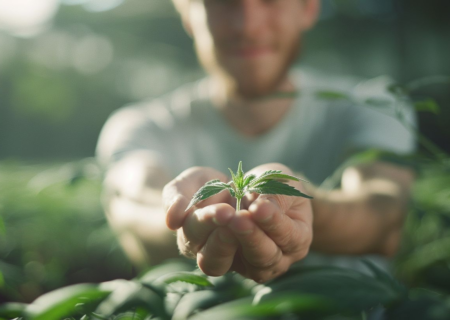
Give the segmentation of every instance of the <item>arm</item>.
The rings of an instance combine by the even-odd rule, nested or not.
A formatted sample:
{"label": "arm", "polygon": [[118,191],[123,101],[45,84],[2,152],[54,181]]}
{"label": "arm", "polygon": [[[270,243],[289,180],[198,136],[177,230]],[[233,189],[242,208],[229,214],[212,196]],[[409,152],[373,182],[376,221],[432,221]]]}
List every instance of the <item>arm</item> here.
{"label": "arm", "polygon": [[341,189],[326,191],[313,187],[308,190],[314,197],[312,201],[314,216],[313,228],[314,232],[314,238],[312,248],[318,251],[333,254],[368,254],[372,253],[392,256],[396,253],[400,240],[402,226],[406,213],[410,187],[415,177],[411,170],[387,163],[377,162],[372,164],[347,168],[342,176]]}
{"label": "arm", "polygon": [[[390,256],[395,253],[399,240],[410,185],[412,181],[412,172],[386,163],[376,163],[371,165],[349,168],[345,172],[341,189],[328,192],[315,188],[304,191],[317,197],[312,201],[302,198],[273,195],[251,195],[244,207],[239,213],[234,214],[234,208],[221,200],[206,204],[194,212],[184,212],[189,197],[184,197],[183,205],[173,205],[167,213],[173,229],[178,228],[178,244],[183,254],[197,258],[198,265],[206,274],[218,276],[232,269],[259,282],[265,282],[285,272],[291,264],[305,257],[311,244],[313,248],[327,253],[342,254],[362,254],[377,253]],[[258,171],[277,168],[289,174],[289,169],[279,164],[267,164],[254,169]],[[171,191],[176,184],[166,186],[165,191],[174,195],[179,193]],[[297,182],[296,187],[301,189],[305,186]]]}
{"label": "arm", "polygon": [[174,233],[167,228],[165,215],[161,199],[161,189],[170,180],[168,176],[158,163],[147,154],[143,152],[134,152],[112,166],[107,173],[104,184],[103,201],[104,207],[109,224],[117,236],[125,252],[135,265],[142,266],[150,264],[154,265],[166,259],[178,256]]}

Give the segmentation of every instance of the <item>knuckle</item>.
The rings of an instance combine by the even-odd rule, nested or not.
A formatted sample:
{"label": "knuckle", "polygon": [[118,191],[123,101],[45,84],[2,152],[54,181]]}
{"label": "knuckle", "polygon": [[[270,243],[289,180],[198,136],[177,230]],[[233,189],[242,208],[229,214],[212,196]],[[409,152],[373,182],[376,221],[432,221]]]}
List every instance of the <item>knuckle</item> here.
{"label": "knuckle", "polygon": [[256,257],[252,259],[251,263],[249,263],[254,269],[261,270],[267,270],[272,268],[277,265],[277,264],[280,260],[282,256],[282,254],[281,250],[277,250],[276,254],[269,258],[265,256]]}

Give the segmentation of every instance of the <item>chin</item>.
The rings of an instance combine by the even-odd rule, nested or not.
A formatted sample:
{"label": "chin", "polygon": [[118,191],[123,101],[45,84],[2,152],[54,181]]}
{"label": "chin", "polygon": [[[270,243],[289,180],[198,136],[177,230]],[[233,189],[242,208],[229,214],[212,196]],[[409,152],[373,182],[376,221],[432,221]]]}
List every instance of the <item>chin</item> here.
{"label": "chin", "polygon": [[269,77],[265,77],[262,75],[258,76],[246,77],[234,77],[235,81],[235,85],[234,86],[238,94],[244,98],[251,99],[261,98],[270,94],[277,91],[286,76],[286,72]]}
{"label": "chin", "polygon": [[268,95],[276,91],[277,86],[267,85],[255,85],[255,83],[246,83],[242,84],[237,84],[236,87],[236,93],[240,96],[247,99],[255,99],[263,97]]}

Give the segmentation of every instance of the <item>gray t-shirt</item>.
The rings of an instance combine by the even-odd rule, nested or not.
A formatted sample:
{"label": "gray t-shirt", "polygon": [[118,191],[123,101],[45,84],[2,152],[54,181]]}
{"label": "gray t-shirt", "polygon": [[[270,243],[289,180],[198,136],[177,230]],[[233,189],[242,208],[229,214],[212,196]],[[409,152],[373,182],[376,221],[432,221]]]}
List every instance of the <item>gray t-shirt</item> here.
{"label": "gray t-shirt", "polygon": [[[170,94],[148,102],[144,102],[123,108],[114,113],[107,122],[102,131],[97,148],[98,157],[102,164],[108,166],[133,151],[149,152],[173,178],[186,169],[193,166],[209,166],[226,173],[228,168],[235,168],[239,161],[243,161],[245,171],[258,165],[271,162],[277,162],[285,164],[295,172],[299,172],[316,185],[320,184],[337,169],[351,150],[373,148],[404,154],[414,152],[416,143],[413,136],[393,115],[392,108],[370,108],[345,99],[325,99],[318,97],[317,92],[332,91],[344,92],[352,97],[353,101],[363,101],[371,97],[381,97],[385,100],[390,98],[385,91],[388,80],[381,77],[371,81],[358,84],[355,79],[325,75],[314,71],[292,70],[291,77],[300,92],[289,111],[273,128],[258,137],[248,137],[241,134],[234,129],[211,103],[210,82],[208,78],[186,85]],[[415,114],[410,108],[403,104],[398,106],[408,122],[415,125]],[[323,261],[327,264],[332,262],[326,256]],[[345,259],[347,267],[349,259]],[[334,259],[336,265],[340,263]]]}

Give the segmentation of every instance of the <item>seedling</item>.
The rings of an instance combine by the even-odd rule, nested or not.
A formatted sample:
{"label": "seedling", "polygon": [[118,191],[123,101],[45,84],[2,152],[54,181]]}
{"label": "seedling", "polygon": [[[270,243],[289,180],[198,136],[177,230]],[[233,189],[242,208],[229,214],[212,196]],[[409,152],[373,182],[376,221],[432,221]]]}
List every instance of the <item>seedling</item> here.
{"label": "seedling", "polygon": [[225,183],[219,180],[212,180],[208,182],[195,193],[191,201],[186,209],[186,211],[199,202],[204,200],[225,190],[229,191],[231,195],[237,199],[236,206],[236,211],[239,211],[241,207],[241,200],[247,193],[270,194],[276,194],[302,197],[312,199],[312,197],[305,194],[293,187],[287,184],[282,182],[287,180],[298,181],[308,181],[290,175],[284,174],[281,171],[271,170],[265,172],[259,176],[252,174],[244,175],[242,168],[242,162],[240,160],[236,174],[230,169],[229,169],[232,179],[229,183]]}

